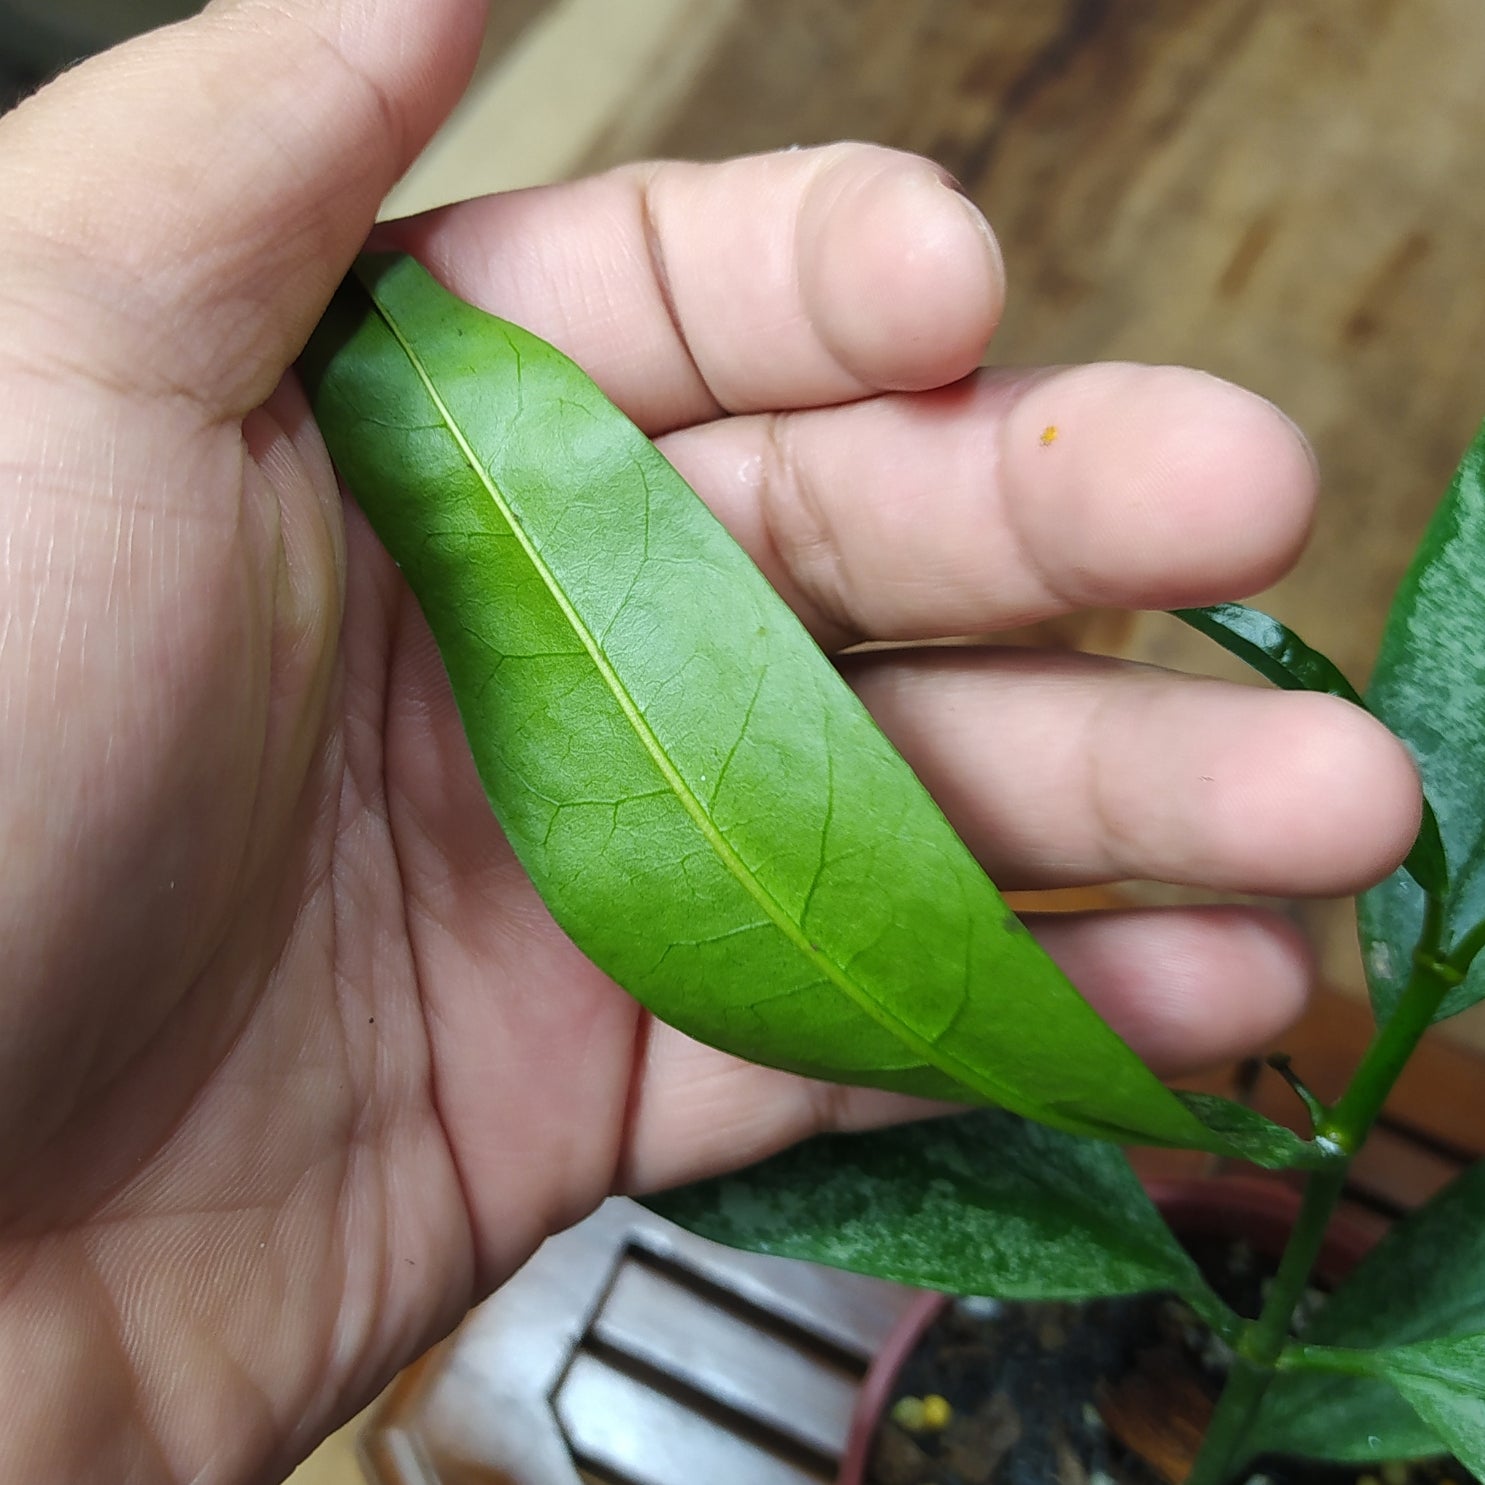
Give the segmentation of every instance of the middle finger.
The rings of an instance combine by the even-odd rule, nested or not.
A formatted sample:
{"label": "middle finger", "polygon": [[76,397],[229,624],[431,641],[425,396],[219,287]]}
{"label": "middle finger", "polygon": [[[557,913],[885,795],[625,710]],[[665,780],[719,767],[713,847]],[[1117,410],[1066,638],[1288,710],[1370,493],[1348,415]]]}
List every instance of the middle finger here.
{"label": "middle finger", "polygon": [[1231,599],[1267,586],[1291,564],[1308,531],[1316,485],[1314,462],[1295,427],[1267,402],[1228,383],[1182,368],[1108,364],[1042,372],[986,371],[937,392],[887,395],[837,407],[726,419],[671,434],[659,444],[828,649],[865,639],[919,639],[1011,627],[1087,606],[1161,608]]}
{"label": "middle finger", "polygon": [[1403,858],[1418,827],[1417,775],[1403,746],[1362,709],[1330,696],[1272,691],[1084,655],[1002,648],[941,648],[867,653],[849,661],[848,679],[993,879],[1008,890],[1138,878],[1268,896],[1347,895],[1377,880]]}

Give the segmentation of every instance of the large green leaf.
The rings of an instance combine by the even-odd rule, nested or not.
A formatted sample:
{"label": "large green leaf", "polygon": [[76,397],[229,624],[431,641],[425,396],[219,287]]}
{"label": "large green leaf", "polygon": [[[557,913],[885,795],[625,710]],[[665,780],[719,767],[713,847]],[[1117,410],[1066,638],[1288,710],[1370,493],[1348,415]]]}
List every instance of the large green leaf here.
{"label": "large green leaf", "polygon": [[1121,1151],[1111,1144],[1072,1136],[996,1110],[867,1133],[819,1137],[739,1173],[668,1192],[646,1203],[662,1215],[703,1236],[748,1250],[814,1261],[924,1287],[1011,1299],[1078,1299],[1159,1289],[1176,1289],[1220,1325],[1228,1314],[1156,1211]]}
{"label": "large green leaf", "polygon": [[[1485,1162],[1471,1167],[1436,1197],[1396,1226],[1330,1297],[1302,1338],[1308,1344],[1363,1350],[1403,1347],[1412,1343],[1485,1330]],[[1305,1371],[1283,1373],[1271,1388],[1256,1426],[1257,1448],[1357,1461],[1407,1457],[1443,1452],[1438,1437],[1381,1377],[1359,1378]]]}
{"label": "large green leaf", "polygon": [[1375,1360],[1382,1371],[1461,1463],[1478,1477],[1485,1478],[1485,1333],[1422,1342],[1377,1353]]}
{"label": "large green leaf", "polygon": [[658,1014],[695,1037],[755,1060],[822,1077],[968,1102],[995,1103],[1062,1127],[1112,1138],[1213,1148],[1227,1147],[1165,1089],[1075,991],[1006,906],[919,783],[779,597],[653,446],[566,357],[531,335],[458,301],[407,257],[361,260],[314,336],[303,367],[315,415],[346,480],[418,596],[444,658],[486,791],[511,843],[557,919],[585,953]]}
{"label": "large green leaf", "polygon": [[[1287,626],[1263,612],[1238,603],[1224,603],[1203,608],[1174,610],[1173,615],[1213,640],[1281,689],[1326,693],[1363,707],[1367,704],[1336,665],[1327,656],[1308,645]],[[1418,836],[1403,869],[1425,890],[1441,896],[1446,889],[1447,868],[1439,828],[1430,804],[1425,800]]]}
{"label": "large green leaf", "polygon": [[[1451,877],[1445,916],[1445,944],[1455,942],[1485,917],[1485,643],[1485,430],[1483,426],[1464,458],[1417,551],[1392,606],[1367,699],[1368,707],[1409,744],[1418,759],[1426,792],[1437,816]],[[1424,916],[1424,893],[1405,875],[1398,873],[1359,899],[1360,928],[1372,998],[1379,1020],[1388,1018],[1409,975]],[[1438,1015],[1456,1014],[1485,996],[1485,964],[1480,964],[1449,994]]]}

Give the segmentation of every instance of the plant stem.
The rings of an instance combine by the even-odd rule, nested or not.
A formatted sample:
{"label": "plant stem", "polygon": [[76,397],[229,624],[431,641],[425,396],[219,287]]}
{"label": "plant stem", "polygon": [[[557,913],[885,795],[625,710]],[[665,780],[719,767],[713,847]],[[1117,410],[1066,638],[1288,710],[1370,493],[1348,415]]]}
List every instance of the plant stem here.
{"label": "plant stem", "polygon": [[1243,1459],[1243,1446],[1274,1372],[1237,1355],[1232,1362],[1221,1398],[1205,1436],[1198,1456],[1187,1479],[1186,1485],[1223,1485],[1233,1468],[1233,1462]]}
{"label": "plant stem", "polygon": [[1312,1176],[1307,1182],[1298,1217],[1258,1319],[1250,1323],[1239,1338],[1237,1349],[1240,1356],[1260,1367],[1271,1369],[1288,1337],[1293,1313],[1304,1293],[1322,1247],[1331,1215],[1345,1184],[1347,1164],[1339,1161],[1334,1167]]}
{"label": "plant stem", "polygon": [[1232,1371],[1186,1485],[1223,1485],[1242,1459],[1241,1450],[1274,1373],[1275,1364],[1288,1336],[1294,1309],[1302,1296],[1319,1253],[1333,1208],[1345,1183],[1348,1162],[1338,1161],[1334,1166],[1311,1176],[1307,1183],[1301,1209],[1259,1317],[1247,1324],[1239,1335]]}
{"label": "plant stem", "polygon": [[1309,1345],[1294,1342],[1283,1351],[1278,1370],[1364,1377],[1375,1377],[1380,1374],[1371,1352],[1356,1349]]}
{"label": "plant stem", "polygon": [[1336,1162],[1309,1177],[1296,1223],[1260,1315],[1245,1325],[1238,1338],[1234,1366],[1186,1485],[1224,1485],[1245,1458],[1242,1449],[1290,1334],[1294,1310],[1304,1292],[1320,1250],[1331,1215],[1343,1189],[1351,1158],[1364,1140],[1396,1080],[1448,992],[1460,977],[1458,970],[1437,958],[1442,916],[1431,902],[1411,974],[1392,1016],[1374,1038],[1347,1089],[1316,1131],[1317,1141],[1329,1142],[1340,1154]]}
{"label": "plant stem", "polygon": [[1429,1029],[1441,1002],[1460,977],[1442,962],[1420,952],[1410,978],[1390,1019],[1374,1038],[1344,1095],[1334,1106],[1317,1136],[1334,1140],[1349,1158],[1360,1148],[1392,1088],[1424,1033]]}

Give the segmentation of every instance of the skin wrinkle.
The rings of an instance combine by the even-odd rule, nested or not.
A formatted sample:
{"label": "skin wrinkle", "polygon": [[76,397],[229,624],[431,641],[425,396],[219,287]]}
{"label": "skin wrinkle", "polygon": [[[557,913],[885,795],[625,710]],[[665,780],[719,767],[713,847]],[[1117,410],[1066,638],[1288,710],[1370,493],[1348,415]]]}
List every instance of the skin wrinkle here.
{"label": "skin wrinkle", "polygon": [[[343,24],[336,37],[313,22],[326,11],[324,7],[287,6],[260,0],[240,0],[224,7],[217,14],[222,21],[240,20],[251,32],[254,12],[260,9],[278,17],[278,24],[262,27],[262,39],[272,38],[274,49],[288,55],[298,55],[290,39],[281,34],[287,25],[295,28],[301,36],[318,44],[319,54],[334,63],[339,73],[368,98],[379,127],[381,140],[361,138],[355,155],[376,162],[394,161],[391,175],[400,176],[411,162],[423,141],[412,142],[405,112],[392,97],[384,80],[351,58],[346,49]],[[334,6],[337,15],[344,15],[344,4]],[[327,225],[327,219],[319,218],[314,225]],[[386,173],[383,165],[376,174]],[[301,179],[311,179],[307,171]]]}
{"label": "skin wrinkle", "polygon": [[1044,613],[1057,613],[1077,607],[1062,590],[1043,558],[1038,542],[1030,534],[1025,523],[1034,508],[1035,500],[1028,500],[1024,512],[1005,474],[1013,466],[1007,450],[1007,437],[1016,421],[1015,414],[1025,403],[1029,395],[1048,381],[1048,373],[1034,373],[1029,376],[990,373],[989,379],[996,388],[1010,388],[1010,401],[1003,413],[993,419],[991,479],[1000,482],[1001,496],[998,505],[1004,528],[1011,537],[1021,565],[1043,592],[1039,606],[1024,605],[1020,620],[1025,623]]}
{"label": "skin wrinkle", "polygon": [[710,403],[710,409],[693,420],[699,422],[715,418],[727,411],[701,370],[683,323],[674,295],[656,201],[657,186],[664,174],[664,165],[641,170],[636,180],[640,225],[640,238],[644,246],[647,264],[661,304],[674,335],[676,346],[694,377],[695,385]]}
{"label": "skin wrinkle", "polygon": [[[956,235],[972,224],[984,274],[979,287],[987,291],[986,316],[972,353],[964,358],[963,347],[957,349],[955,374],[951,377],[940,372],[926,381],[916,367],[907,378],[878,370],[869,376],[850,363],[853,358],[834,342],[844,326],[835,316],[810,316],[815,342],[841,374],[849,391],[837,393],[832,400],[855,400],[886,390],[941,388],[964,376],[981,363],[1003,309],[1005,281],[1003,260],[992,229],[949,174],[934,162],[917,157],[905,171],[903,155],[882,146],[837,144],[818,150],[818,164],[795,217],[794,251],[789,255],[792,297],[800,306],[812,307],[804,286],[803,269],[822,260],[817,242],[842,199],[849,201],[859,212],[862,199],[871,200],[872,188],[884,182],[895,188],[894,210],[911,215],[913,209],[902,202],[902,187],[911,182],[917,195],[925,184],[952,195],[957,216]],[[835,176],[836,194],[819,217],[810,216],[810,198]],[[849,168],[871,157],[874,171],[853,181],[847,180]],[[856,351],[869,365],[881,352],[858,345]],[[916,342],[923,332],[916,323],[903,336],[908,343]],[[807,245],[803,239],[807,222],[817,241]],[[829,297],[828,280],[812,285]],[[877,235],[874,222],[868,229],[873,238]],[[933,244],[941,253],[942,242]]]}
{"label": "skin wrinkle", "polygon": [[[386,664],[381,672],[387,681],[378,696],[377,732],[380,744],[376,818],[385,835],[392,876],[390,891],[401,907],[403,931],[418,1018],[430,1110],[458,1190],[465,1230],[471,1247],[477,1247],[473,1215],[477,1210],[441,1096],[425,956],[420,955],[417,927],[421,914],[417,893],[411,888],[405,865],[405,854],[392,809],[393,785],[386,772],[388,758],[392,756],[389,734],[393,713],[385,687],[390,681],[393,666]],[[384,651],[389,657],[396,654],[404,643],[412,599],[405,592],[395,607],[390,628],[385,632]],[[335,961],[338,990],[342,991],[338,955]],[[348,782],[353,777],[354,769],[348,765],[345,776]],[[337,900],[337,934],[341,917]],[[336,838],[344,827],[344,814]]]}
{"label": "skin wrinkle", "polygon": [[[127,1338],[136,1331],[127,1321],[118,1298],[104,1277],[96,1256],[84,1239],[78,1239],[83,1262],[79,1265],[82,1274],[92,1279],[91,1288],[97,1302],[94,1308],[100,1322],[98,1326],[90,1327],[90,1340],[96,1341],[100,1330],[122,1362],[122,1368],[114,1372],[115,1377],[122,1375],[128,1379],[132,1409],[117,1425],[119,1432],[132,1435],[156,1462],[162,1479],[177,1477],[169,1462],[169,1449],[146,1421],[151,1411],[148,1400],[141,1390],[142,1372]],[[96,1360],[96,1344],[89,1347],[89,1362]]]}
{"label": "skin wrinkle", "polygon": [[[1092,869],[1095,879],[1119,880],[1138,875],[1139,844],[1137,832],[1133,837],[1124,821],[1123,813],[1110,800],[1107,735],[1118,736],[1121,730],[1115,714],[1123,708],[1128,694],[1122,689],[1105,689],[1085,715],[1082,729],[1083,743],[1081,750],[1086,769],[1084,789],[1100,838],[1100,861]],[[1106,730],[1106,725],[1112,718],[1114,727]]]}
{"label": "skin wrinkle", "polygon": [[[201,1373],[209,1369],[219,1395],[232,1397],[232,1407],[223,1410],[231,1419],[230,1428],[223,1429],[224,1440],[215,1447],[203,1466],[191,1472],[192,1481],[209,1478],[218,1458],[229,1467],[233,1448],[260,1439],[273,1441],[273,1446],[259,1446],[261,1453],[282,1453],[282,1441],[290,1430],[278,1417],[265,1383],[254,1377],[246,1359],[236,1356],[218,1335],[211,1333],[204,1358],[193,1356],[191,1370],[193,1388],[200,1385]],[[161,1453],[166,1448],[160,1437],[172,1411],[168,1404],[181,1393],[168,1384],[162,1387],[158,1422],[149,1433]],[[170,1470],[166,1478],[184,1481],[187,1477],[184,1469]],[[202,1344],[200,1327],[192,1332],[193,1352]]]}
{"label": "skin wrinkle", "polygon": [[[76,567],[70,566],[67,570],[68,599],[73,591],[73,585],[77,578]],[[95,1028],[95,1048],[102,1044],[103,1027],[100,1022]],[[83,836],[78,835],[75,848],[85,849],[88,844]],[[71,623],[71,615],[66,615],[62,621],[62,630],[67,631],[67,625]],[[78,820],[73,823],[73,830],[82,831],[82,821]],[[50,539],[55,542],[55,527],[49,525]],[[58,646],[58,656],[65,652],[65,646]],[[75,1067],[80,1064],[75,1055],[72,1060]],[[65,724],[64,735],[61,741],[65,748]],[[80,1062],[86,1063],[87,1058],[83,1057]],[[64,708],[65,715],[71,708]],[[110,749],[113,741],[110,736]]]}
{"label": "skin wrinkle", "polygon": [[[202,1005],[203,985],[210,983],[220,968],[218,961],[225,955],[236,952],[236,945],[225,939],[210,948],[202,968],[176,1002],[175,1014],[178,1018],[190,1005]],[[144,1043],[134,1057],[99,1089],[95,1104],[103,1105],[116,1089],[136,1077],[158,1051],[159,1035]],[[242,1038],[248,1030],[245,1014],[232,1036],[226,1040],[214,1064],[204,1078],[203,1086],[209,1090],[230,1063]],[[153,1137],[151,1153],[165,1154],[189,1121],[191,1110],[188,1103]],[[128,1195],[130,1172],[121,1176],[117,1194]],[[113,1200],[113,1193],[106,1188],[98,1200],[105,1205]]]}
{"label": "skin wrinkle", "polygon": [[[294,1223],[283,1220],[302,1199],[308,1187],[322,1176],[319,1165],[312,1165],[300,1174],[288,1196],[275,1190],[260,1199],[204,1204],[194,1197],[175,1210],[182,1216],[224,1215],[259,1212],[269,1219],[270,1242],[274,1231],[292,1227]],[[257,1411],[271,1424],[265,1431],[276,1440],[282,1440],[289,1432],[287,1424],[281,1425],[273,1418],[275,1410],[261,1384],[254,1380],[247,1363],[222,1346],[215,1351],[245,1383],[248,1393],[262,1402],[263,1406]],[[126,1232],[138,1221],[137,1214],[123,1214],[115,1219]],[[223,1063],[224,1071],[212,1079],[212,1086],[220,1088],[230,1063],[230,1055]],[[89,1232],[95,1232],[108,1224],[95,1220],[89,1224]],[[240,1092],[250,1092],[254,1085],[250,1080],[241,1084]],[[154,1218],[165,1214],[156,1210]]]}
{"label": "skin wrinkle", "polygon": [[636,1189],[637,1171],[635,1161],[638,1133],[645,1104],[646,1077],[650,1067],[655,1025],[653,1018],[646,1014],[636,1015],[629,1056],[629,1069],[622,1110],[609,1160],[611,1172],[607,1188],[610,1195],[625,1195]]}
{"label": "skin wrinkle", "polygon": [[[369,100],[370,108],[387,143],[381,149],[368,152],[371,159],[385,153],[401,162],[403,168],[411,161],[406,124],[390,98],[383,83],[351,61],[338,43],[311,24],[302,13],[282,13],[296,23],[302,35],[336,66],[342,77]],[[299,255],[304,262],[331,263],[338,257],[339,232],[331,217],[313,216],[299,229],[308,235],[312,247]],[[254,388],[224,405],[218,404],[219,415],[224,421],[237,422],[262,400],[264,389]],[[255,334],[261,334],[261,293],[245,294],[239,320],[250,329],[244,345],[250,346]],[[296,165],[300,142],[269,136],[269,143],[281,157],[280,167]],[[230,272],[219,272],[202,278],[233,283],[236,277]],[[307,166],[298,170],[302,184],[309,185],[315,177]],[[276,224],[270,236],[281,236],[281,224]],[[349,188],[340,184],[340,192]]]}
{"label": "skin wrinkle", "polygon": [[[340,1221],[324,1227],[313,1219],[313,1209],[323,1204],[323,1193],[316,1189],[300,1223],[301,1231],[315,1237],[328,1258],[321,1263],[304,1265],[311,1272],[330,1269],[339,1279],[340,1302],[330,1324],[325,1326],[320,1364],[311,1369],[319,1381],[313,1406],[300,1409],[279,1434],[296,1457],[317,1440],[306,1432],[305,1414],[318,1410],[343,1417],[347,1391],[376,1381],[364,1375],[364,1356],[372,1349],[386,1315],[397,1313],[393,1267],[401,1260],[392,1252],[396,1224],[393,1185],[382,1176],[389,1157],[403,1142],[399,1136],[413,1122],[404,1111],[387,1121],[367,1114],[375,1090],[369,1089],[354,1109],[351,1133],[338,1160],[333,1208]],[[364,1249],[374,1219],[375,1239],[369,1264]],[[291,1468],[296,1458],[283,1456],[284,1465]],[[423,1142],[414,1136],[410,1143],[415,1149]],[[355,1242],[346,1242],[343,1234],[355,1234]],[[436,1337],[429,1335],[420,1351]]]}
{"label": "skin wrinkle", "polygon": [[[136,537],[141,508],[135,501],[124,502],[123,520],[115,525],[113,548],[108,566],[108,578],[104,596],[104,610],[112,613],[125,595],[121,591],[123,574],[135,571],[140,554],[136,552]],[[110,440],[105,483],[110,492],[120,491],[118,448],[117,444]],[[131,653],[128,659],[132,663],[135,658]]]}
{"label": "skin wrinkle", "polygon": [[[363,1258],[369,1225],[356,1215],[365,1204],[364,1192],[365,1162],[363,1157],[369,1149],[389,1144],[387,1127],[370,1112],[375,1089],[365,1089],[355,1095],[348,1136],[342,1149],[332,1208],[340,1220],[325,1231],[328,1242],[330,1232],[355,1233],[363,1262],[352,1265],[346,1243],[331,1244],[338,1256],[342,1299],[331,1325],[326,1327],[323,1363],[320,1368],[320,1406],[326,1410],[338,1400],[341,1386],[335,1379],[353,1374],[355,1357],[365,1349],[366,1332],[376,1329],[374,1319],[391,1297],[390,1269],[393,1261],[390,1250],[384,1183],[374,1179],[373,1186],[384,1198],[376,1206],[377,1223],[374,1262],[368,1267]],[[353,1268],[360,1268],[359,1297],[352,1295]],[[343,993],[337,1000],[344,1007]]]}
{"label": "skin wrinkle", "polygon": [[[19,294],[12,311],[27,329],[23,358],[11,358],[7,370],[21,376],[54,374],[53,383],[59,391],[68,391],[80,381],[128,405],[151,408],[165,402],[186,404],[206,426],[217,413],[202,378],[180,375],[171,356],[134,354],[126,363],[104,362],[101,353],[109,338],[98,333],[80,342],[73,327],[78,319],[91,324],[125,323],[129,332],[118,337],[123,342],[179,347],[179,307],[173,296],[160,299],[158,278],[116,253],[101,261],[93,244],[80,245],[65,234],[11,217],[3,220],[3,235],[11,252],[16,237],[34,244],[38,278],[44,278],[48,294]],[[59,257],[73,264],[71,271],[58,270]],[[0,145],[5,141],[4,119],[0,117]]]}
{"label": "skin wrinkle", "polygon": [[[98,1088],[90,1106],[75,1108],[67,1126],[58,1131],[57,1140],[73,1138],[71,1128],[97,1109],[107,1109],[120,1091],[139,1079],[139,1074],[159,1058],[159,1033],[144,1043],[133,1057]],[[105,1183],[94,1198],[94,1205],[70,1224],[83,1230],[117,1224],[128,1226],[138,1218],[124,1209],[115,1216],[112,1209],[117,1205],[127,1207],[137,1175],[131,1166]],[[169,1160],[172,1149],[191,1132],[193,1110],[190,1100],[183,1100],[182,1106],[153,1133],[141,1159],[161,1158]],[[247,1027],[241,1025],[234,1036],[226,1040],[217,1058],[202,1080],[202,1092],[209,1092],[231,1064]],[[201,1003],[202,985],[211,981],[216,959],[229,946],[219,943],[201,971],[177,1002],[177,1016],[183,1006]],[[37,1164],[44,1163],[48,1153],[44,1148],[36,1158]],[[194,1203],[189,1211],[213,1210]],[[231,1202],[216,1210],[233,1210]]]}
{"label": "skin wrinkle", "polygon": [[[199,386],[162,373],[145,357],[141,365],[104,365],[91,345],[77,341],[66,312],[58,312],[54,329],[48,327],[45,314],[38,318],[33,310],[33,324],[25,328],[24,361],[7,357],[6,375],[48,383],[56,391],[71,395],[79,381],[120,404],[151,414],[166,400],[187,404],[205,420],[208,411]],[[98,312],[110,314],[111,306]]]}
{"label": "skin wrinkle", "polygon": [[823,1129],[841,1129],[849,1127],[851,1120],[848,1114],[848,1091],[845,1086],[821,1081],[808,1081],[798,1086],[797,1092],[803,1102],[808,1106],[809,1112],[806,1122],[810,1122]]}
{"label": "skin wrinkle", "polygon": [[[827,163],[834,151],[826,150],[802,193],[800,206],[794,221],[794,240],[789,257],[790,270],[789,297],[793,304],[809,309],[800,268],[802,260],[807,256],[801,241],[807,220],[815,233],[819,232],[819,223],[810,220],[808,209],[812,199],[819,195],[823,186],[831,184],[832,171]],[[867,391],[851,368],[845,365],[837,349],[810,314],[809,319],[816,343],[836,369],[842,373],[848,383],[855,383],[860,391]],[[827,206],[823,219],[828,220],[831,212]]]}
{"label": "skin wrinkle", "polygon": [[[764,427],[762,476],[756,488],[763,534],[790,580],[792,604],[828,654],[863,639],[863,628],[854,622],[849,601],[844,596],[838,547],[822,505],[813,495],[812,487],[799,468],[790,431],[795,423],[789,413],[767,414]],[[822,584],[819,576],[828,571],[835,581]],[[821,557],[807,558],[805,553],[821,553]]]}
{"label": "skin wrinkle", "polygon": [[[163,323],[174,325],[176,305],[156,299],[154,277],[143,268],[133,269],[127,259],[113,254],[101,263],[94,244],[79,244],[72,235],[53,228],[49,217],[20,218],[13,214],[0,219],[0,229],[8,259],[8,282],[0,283],[0,308],[9,303],[9,314],[47,325],[50,316],[55,322],[28,347],[23,358],[9,358],[10,368],[23,373],[39,359],[69,350],[78,343],[74,327],[78,317],[87,322],[121,317],[138,332]],[[139,357],[120,373],[118,383],[108,390],[130,400],[151,401],[158,392],[177,392],[184,400],[197,401],[193,389],[179,384],[154,385],[148,380],[156,368],[149,357]],[[82,346],[87,355],[68,367],[68,377],[96,381],[100,369],[97,358],[105,338],[93,336]],[[0,146],[8,143],[7,125],[26,109],[24,102],[14,115],[0,117]],[[28,284],[22,266],[47,290],[43,296]],[[47,181],[36,181],[36,194],[44,200]],[[7,159],[0,151],[0,165]]]}

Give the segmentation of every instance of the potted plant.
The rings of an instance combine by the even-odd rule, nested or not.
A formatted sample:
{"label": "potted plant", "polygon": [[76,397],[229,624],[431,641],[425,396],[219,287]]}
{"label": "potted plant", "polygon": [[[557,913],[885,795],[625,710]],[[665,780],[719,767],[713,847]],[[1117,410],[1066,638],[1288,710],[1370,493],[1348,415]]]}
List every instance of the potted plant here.
{"label": "potted plant", "polygon": [[[1233,1102],[1166,1089],[1080,997],[1011,913],[928,796],[782,602],[651,445],[566,358],[526,333],[458,302],[406,257],[359,262],[305,353],[305,381],[333,457],[418,596],[438,640],[492,807],[555,917],[589,956],[660,1016],[716,1046],[800,1072],[982,1107],[965,1117],[813,1142],[741,1174],[672,1193],[655,1204],[668,1216],[727,1243],[831,1263],[963,1295],[1061,1302],[1172,1292],[1222,1357],[1227,1381],[1188,1476],[1197,1485],[1224,1485],[1261,1453],[1378,1463],[1448,1452],[1485,1474],[1485,1170],[1474,1168],[1390,1235],[1293,1335],[1346,1173],[1398,1074],[1428,1026],[1485,996],[1485,808],[1485,430],[1468,452],[1397,597],[1365,701],[1329,662],[1272,619],[1235,604],[1181,614],[1280,686],[1327,691],[1369,708],[1414,748],[1430,805],[1407,864],[1358,903],[1378,1033],[1342,1097],[1328,1107],[1304,1091],[1312,1128],[1302,1137]],[[1199,1149],[1305,1175],[1304,1194],[1265,1297],[1245,1313],[1172,1235],[1120,1149],[1133,1143]]]}

